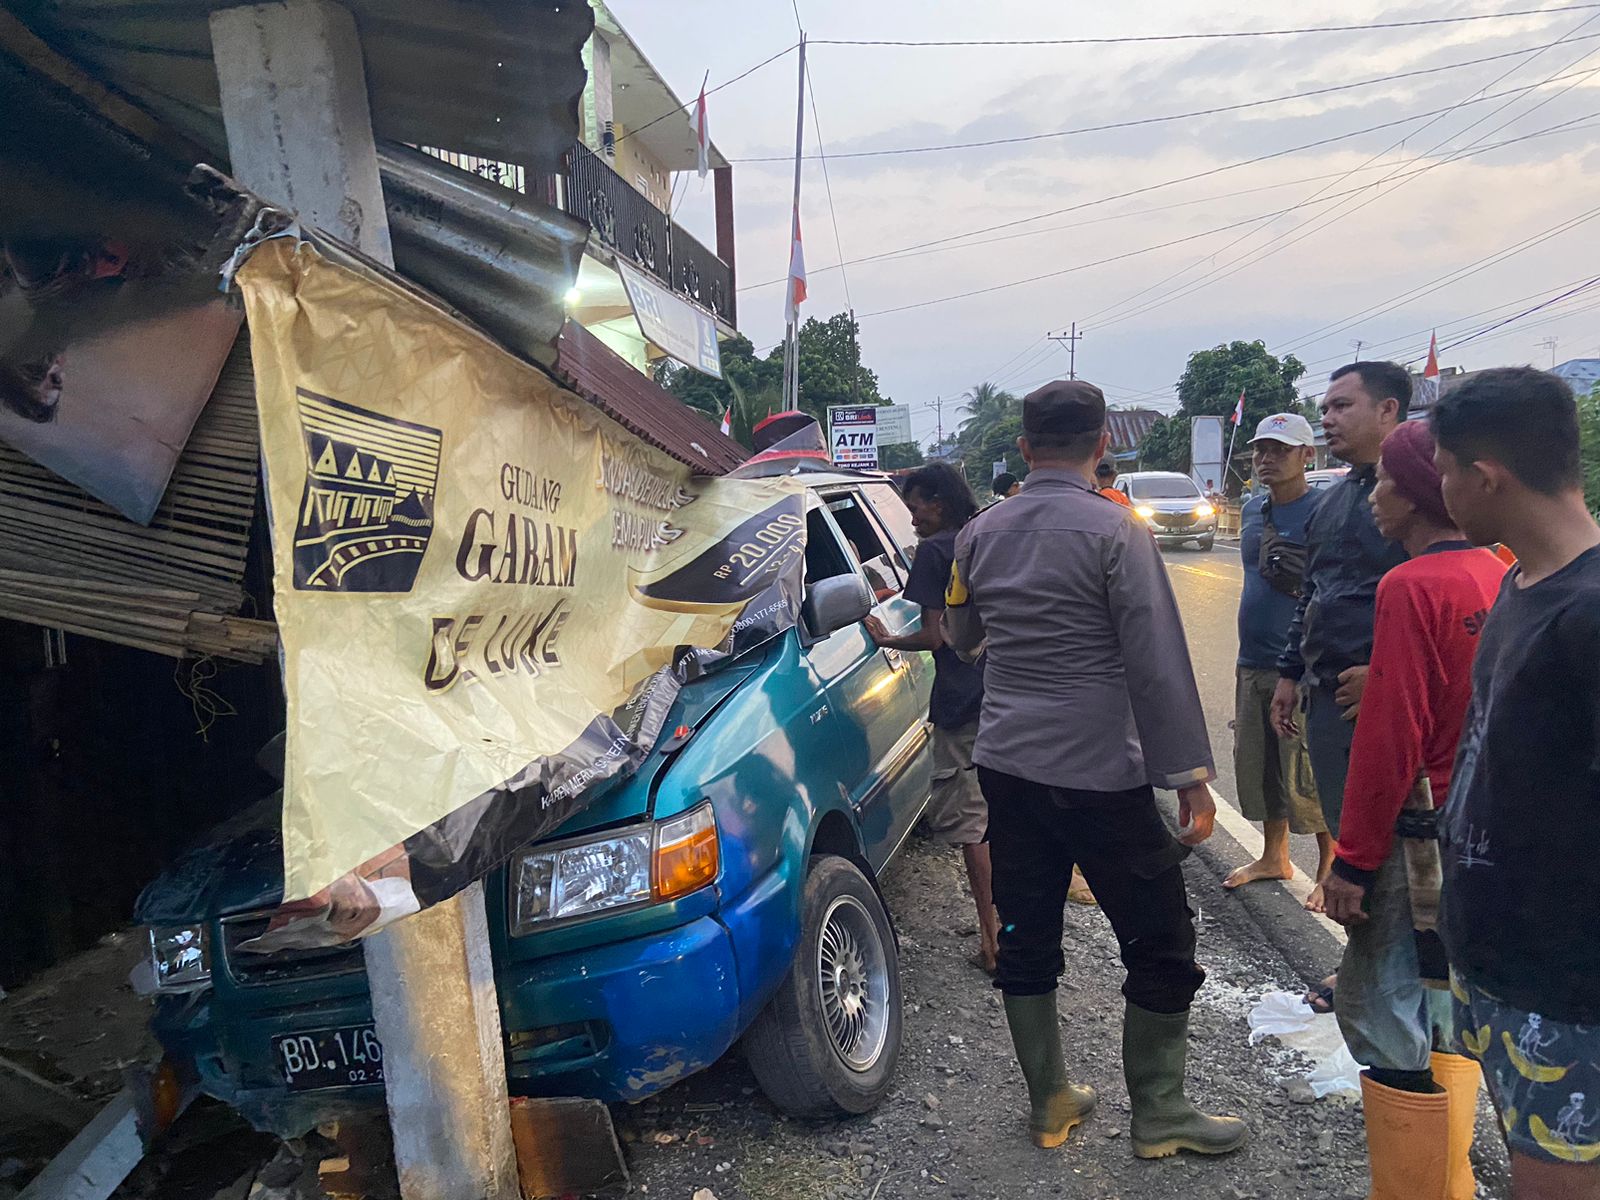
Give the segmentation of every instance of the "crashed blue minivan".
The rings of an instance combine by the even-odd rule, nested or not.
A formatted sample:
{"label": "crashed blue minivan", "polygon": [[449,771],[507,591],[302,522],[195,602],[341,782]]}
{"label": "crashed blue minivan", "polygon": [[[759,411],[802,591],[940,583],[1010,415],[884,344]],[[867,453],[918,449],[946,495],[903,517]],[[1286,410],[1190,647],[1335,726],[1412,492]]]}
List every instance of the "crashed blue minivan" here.
{"label": "crashed blue minivan", "polygon": [[[800,623],[683,689],[648,760],[548,838],[523,847],[485,880],[509,1082],[514,1094],[637,1101],[709,1065],[740,1041],[758,1082],[776,1105],[796,1115],[867,1112],[885,1095],[899,1056],[902,1006],[895,939],[876,879],[923,811],[931,779],[927,715],[933,668],[930,657],[877,648],[861,623],[874,610],[891,629],[915,628],[921,611],[901,597],[915,540],[909,515],[892,485],[881,477],[828,470],[809,474],[803,603]],[[237,1107],[253,1124],[287,1137],[383,1101],[382,1048],[374,1030],[360,944],[263,954],[241,948],[264,930],[282,891],[276,806],[268,805],[252,827],[226,829],[145,889],[137,912],[149,929],[157,995],[154,1029],[169,1055],[192,1067],[204,1091]]]}

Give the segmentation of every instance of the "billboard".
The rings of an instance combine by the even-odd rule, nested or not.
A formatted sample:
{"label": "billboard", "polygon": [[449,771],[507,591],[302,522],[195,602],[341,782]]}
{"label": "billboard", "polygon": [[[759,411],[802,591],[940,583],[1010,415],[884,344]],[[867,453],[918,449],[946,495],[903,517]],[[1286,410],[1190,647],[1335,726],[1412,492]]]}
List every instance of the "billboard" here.
{"label": "billboard", "polygon": [[830,456],[839,467],[873,470],[878,468],[878,414],[881,410],[879,406],[829,406],[828,412]]}
{"label": "billboard", "polygon": [[1225,485],[1224,416],[1197,416],[1191,419],[1191,476],[1204,493],[1219,490]]}
{"label": "billboard", "polygon": [[593,406],[395,282],[284,238],[258,247],[237,276],[248,310],[272,533],[275,599],[288,712],[283,801],[285,900],[258,949],[321,945],[360,936],[450,895],[585,807],[601,785],[630,773],[649,755],[681,686],[793,624],[800,598],[806,493],[796,480],[705,478],[634,435]]}

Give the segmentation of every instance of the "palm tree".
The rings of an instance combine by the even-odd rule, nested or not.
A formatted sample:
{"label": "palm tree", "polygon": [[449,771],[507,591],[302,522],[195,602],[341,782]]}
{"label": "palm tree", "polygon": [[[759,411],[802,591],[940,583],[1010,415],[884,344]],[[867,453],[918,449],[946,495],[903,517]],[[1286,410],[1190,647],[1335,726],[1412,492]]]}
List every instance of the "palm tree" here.
{"label": "palm tree", "polygon": [[980,382],[963,395],[958,410],[968,414],[961,423],[961,430],[964,435],[970,426],[981,430],[989,428],[1017,411],[1018,401],[1014,395],[989,382]]}

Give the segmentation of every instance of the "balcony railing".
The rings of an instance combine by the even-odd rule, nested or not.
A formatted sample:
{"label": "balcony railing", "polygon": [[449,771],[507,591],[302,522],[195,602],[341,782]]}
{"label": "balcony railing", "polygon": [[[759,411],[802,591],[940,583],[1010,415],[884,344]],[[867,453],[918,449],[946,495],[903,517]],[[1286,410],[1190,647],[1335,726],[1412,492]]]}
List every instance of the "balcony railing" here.
{"label": "balcony railing", "polygon": [[570,149],[561,178],[528,173],[520,166],[424,146],[427,153],[510,189],[540,198],[588,224],[606,245],[652,274],[673,290],[732,325],[736,324],[736,306],[731,267],[674,222],[588,148],[579,143]]}
{"label": "balcony railing", "polygon": [[733,325],[736,312],[731,268],[674,222],[588,148],[580,144],[570,149],[561,206],[567,213],[588,223],[605,244],[657,277],[671,289]]}

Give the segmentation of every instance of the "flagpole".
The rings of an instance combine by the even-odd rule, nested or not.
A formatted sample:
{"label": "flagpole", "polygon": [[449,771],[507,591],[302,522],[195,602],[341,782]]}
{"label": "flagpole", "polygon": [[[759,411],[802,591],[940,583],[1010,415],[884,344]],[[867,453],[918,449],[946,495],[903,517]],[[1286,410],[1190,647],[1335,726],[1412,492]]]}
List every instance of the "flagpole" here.
{"label": "flagpole", "polygon": [[[806,59],[806,39],[802,30],[798,47],[798,90],[791,226],[791,254],[798,218],[802,165]],[[799,410],[798,391],[798,338],[799,316],[791,300],[792,319],[786,323],[784,393],[786,410]],[[793,295],[793,279],[788,281],[789,295]]]}
{"label": "flagpole", "polygon": [[1236,404],[1234,414],[1233,430],[1230,436],[1228,452],[1224,468],[1224,474],[1223,487],[1226,488],[1226,479],[1228,472],[1234,470],[1232,462],[1234,448],[1238,430],[1242,423],[1243,403],[1243,390]]}

